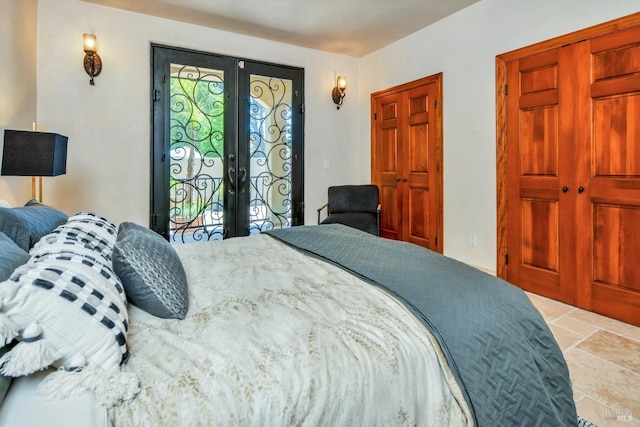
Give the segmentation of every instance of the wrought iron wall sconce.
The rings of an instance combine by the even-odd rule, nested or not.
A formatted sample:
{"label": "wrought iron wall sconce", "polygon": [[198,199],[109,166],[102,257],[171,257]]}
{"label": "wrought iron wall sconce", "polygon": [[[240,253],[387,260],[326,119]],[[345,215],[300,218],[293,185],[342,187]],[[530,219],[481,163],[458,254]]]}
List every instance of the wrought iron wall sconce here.
{"label": "wrought iron wall sconce", "polygon": [[90,85],[94,85],[94,77],[97,77],[100,73],[102,69],[102,62],[100,57],[97,53],[97,43],[96,36],[92,34],[83,34],[83,42],[85,55],[84,58],[84,68],[87,73],[90,77]]}
{"label": "wrought iron wall sconce", "polygon": [[336,84],[332,91],[332,96],[333,102],[337,105],[337,109],[339,109],[343,102],[347,85],[347,81],[346,77],[338,76]]}

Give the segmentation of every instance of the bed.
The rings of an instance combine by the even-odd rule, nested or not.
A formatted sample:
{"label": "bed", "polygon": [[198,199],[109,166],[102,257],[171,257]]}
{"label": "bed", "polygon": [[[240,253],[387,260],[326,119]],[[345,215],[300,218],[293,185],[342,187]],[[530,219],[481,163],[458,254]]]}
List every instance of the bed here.
{"label": "bed", "polygon": [[[31,248],[0,288],[0,313],[18,325],[10,343],[31,351],[35,343],[50,345],[56,357],[34,373],[15,375],[0,411],[0,425],[77,425],[90,426],[275,425],[344,426],[439,425],[577,425],[577,418],[567,367],[557,343],[539,313],[519,289],[457,261],[407,243],[385,240],[342,225],[301,226],[254,236],[173,247],[143,227],[127,222],[117,227],[93,213],[79,213],[69,218],[61,218],[31,234]],[[96,318],[77,308],[86,286],[77,289],[74,302],[52,291],[62,282],[85,276],[58,273],[49,289],[24,285],[36,281],[33,271],[66,271],[59,262],[75,263],[88,270],[83,275],[110,276],[100,294],[125,301],[124,310],[111,317],[108,310],[92,332],[84,328]],[[28,304],[46,294],[51,315],[24,321]],[[68,310],[71,324],[62,322],[60,337],[52,325]],[[79,343],[101,333],[99,349]],[[4,374],[16,360],[5,355],[0,362]],[[27,333],[36,323],[40,334]],[[125,346],[116,338],[124,330]],[[28,299],[16,297],[28,288]],[[129,261],[129,270],[121,265],[123,257]],[[152,274],[138,274],[154,265]],[[104,327],[107,316],[115,326]],[[99,312],[102,299],[93,304]]]}

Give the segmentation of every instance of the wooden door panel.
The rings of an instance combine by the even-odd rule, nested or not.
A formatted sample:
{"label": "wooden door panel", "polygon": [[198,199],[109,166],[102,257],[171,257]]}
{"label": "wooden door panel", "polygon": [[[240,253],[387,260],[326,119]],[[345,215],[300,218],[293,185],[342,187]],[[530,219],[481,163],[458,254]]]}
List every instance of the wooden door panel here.
{"label": "wooden door panel", "polygon": [[546,104],[546,107],[523,110],[521,113],[521,137],[525,148],[521,153],[521,161],[522,175],[541,176],[549,175],[554,176],[558,176],[558,112],[557,105],[553,105]]}
{"label": "wooden door panel", "polygon": [[429,190],[422,188],[410,188],[409,191],[408,202],[411,207],[409,221],[409,235],[407,240],[413,243],[419,244],[426,247],[429,247],[430,241],[429,218],[430,207],[429,204]]}
{"label": "wooden door panel", "polygon": [[408,95],[408,121],[407,148],[405,160],[407,181],[404,185],[406,189],[407,208],[405,212],[405,240],[425,247],[430,248],[429,221],[430,200],[429,185],[429,148],[430,144],[429,121],[430,85],[409,91]]}
{"label": "wooden door panel", "polygon": [[409,151],[407,160],[408,162],[408,172],[411,174],[428,173],[429,156],[428,127],[428,120],[416,123],[415,121],[409,125],[408,146]]}
{"label": "wooden door panel", "polygon": [[595,176],[615,176],[640,177],[640,121],[640,95],[634,93],[633,95],[609,97],[593,100],[593,116],[594,120],[593,141],[595,156]]}
{"label": "wooden door panel", "polygon": [[430,180],[436,175],[430,176],[430,165],[435,165],[431,159],[436,159],[436,154],[434,149],[437,145],[435,141],[437,137],[436,130],[436,106],[438,95],[436,82],[408,91],[408,122],[407,147],[405,160],[407,181],[405,185],[408,204],[405,215],[406,221],[405,240],[437,251],[435,236],[430,235],[437,230],[437,211],[430,207],[437,205],[437,189],[436,184],[431,185]]}
{"label": "wooden door panel", "polygon": [[593,78],[595,82],[615,77],[619,77],[640,72],[640,27],[634,27],[621,31],[615,32],[598,37],[590,41],[592,56]]}
{"label": "wooden door panel", "polygon": [[401,98],[394,94],[377,99],[376,109],[379,113],[379,118],[375,121],[376,125],[375,130],[377,143],[375,147],[376,151],[372,159],[372,164],[378,172],[372,179],[373,183],[378,185],[380,194],[381,212],[380,224],[381,228],[381,236],[388,238],[397,239],[401,224],[400,217],[402,199],[399,193],[398,183],[401,165],[400,148],[401,141],[400,134],[401,120],[399,113]]}
{"label": "wooden door panel", "polygon": [[516,184],[509,187],[508,200],[508,246],[509,262],[507,274],[508,280],[527,290],[565,301],[572,300],[574,294],[561,285],[560,275],[561,267],[561,251],[565,245],[562,231],[566,231],[567,225],[560,220],[561,204],[560,196],[561,192],[560,178],[559,111],[558,107],[561,74],[558,69],[560,57],[558,49],[507,63],[507,84],[510,89],[507,97],[508,113],[508,140],[514,142],[509,144],[508,156],[509,170],[509,182]]}
{"label": "wooden door panel", "polygon": [[398,168],[398,161],[397,157],[398,147],[398,140],[397,129],[394,123],[393,127],[387,127],[383,126],[381,130],[381,149],[380,168],[383,173],[389,172],[397,174]]}
{"label": "wooden door panel", "polygon": [[591,295],[591,309],[640,326],[640,264],[638,257],[640,246],[640,94],[640,28],[633,28],[594,39],[590,45],[590,70],[593,80],[590,86],[592,113],[591,121],[593,130],[592,153],[588,168],[591,173],[585,185],[584,197],[580,199],[586,213],[591,213],[593,228],[590,244],[593,269],[588,274],[582,273],[579,285],[587,287]]}
{"label": "wooden door panel", "polygon": [[408,181],[405,185],[407,189],[407,201],[408,205],[407,214],[407,234],[405,240],[434,250],[431,234],[432,230],[430,227],[431,197],[429,182],[429,174],[421,173],[411,173]]}
{"label": "wooden door panel", "polygon": [[391,208],[398,205],[400,199],[397,193],[398,190],[395,178],[391,180],[383,179],[381,184],[379,185],[380,199],[381,206],[386,207],[382,210],[380,219],[381,235],[382,237],[394,239],[398,239],[398,232],[400,228],[400,210],[396,208]]}
{"label": "wooden door panel", "polygon": [[560,286],[559,235],[559,216],[558,201],[550,199],[536,199],[522,198],[521,213],[521,235],[519,240],[521,245],[520,276],[519,285],[528,290],[546,295],[553,298],[561,298],[565,292]]}
{"label": "wooden door panel", "polygon": [[548,200],[523,199],[521,208],[522,214],[522,234],[521,238],[522,246],[522,265],[532,267],[548,270],[553,273],[558,273],[559,268],[558,255],[558,245],[559,241],[558,228],[559,218],[558,201]]}
{"label": "wooden door panel", "polygon": [[637,310],[640,305],[640,268],[638,268],[638,255],[640,251],[640,240],[638,236],[638,230],[640,226],[640,207],[630,207],[600,204],[595,204],[594,221],[594,267],[593,276],[589,284],[592,298],[591,305],[592,310],[636,325],[640,324],[640,315]]}
{"label": "wooden door panel", "polygon": [[595,281],[628,289],[634,291],[640,291],[640,271],[637,267],[640,250],[640,239],[635,238],[636,231],[640,225],[640,208],[635,208],[595,204],[594,227],[594,250],[595,262],[594,277]]}

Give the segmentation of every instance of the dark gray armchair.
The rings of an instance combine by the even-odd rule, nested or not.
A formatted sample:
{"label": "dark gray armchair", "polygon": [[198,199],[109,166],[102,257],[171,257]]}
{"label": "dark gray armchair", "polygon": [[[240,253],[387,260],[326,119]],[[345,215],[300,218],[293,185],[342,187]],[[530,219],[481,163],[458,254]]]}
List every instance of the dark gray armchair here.
{"label": "dark gray armchair", "polygon": [[[376,236],[380,236],[380,209],[378,187],[375,185],[344,185],[342,186],[333,186],[328,188],[328,202],[317,210],[318,214],[318,224],[325,224],[338,223],[365,231]],[[321,211],[326,207],[328,216],[321,222]]]}

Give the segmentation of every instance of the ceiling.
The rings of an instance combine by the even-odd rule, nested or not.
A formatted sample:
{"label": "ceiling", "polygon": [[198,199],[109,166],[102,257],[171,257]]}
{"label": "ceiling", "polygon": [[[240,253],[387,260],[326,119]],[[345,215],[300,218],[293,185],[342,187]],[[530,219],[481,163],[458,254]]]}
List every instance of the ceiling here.
{"label": "ceiling", "polygon": [[385,46],[464,8],[481,0],[188,0],[81,0],[87,2],[219,29],[231,32],[352,56],[359,57]]}

